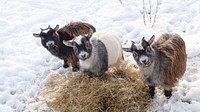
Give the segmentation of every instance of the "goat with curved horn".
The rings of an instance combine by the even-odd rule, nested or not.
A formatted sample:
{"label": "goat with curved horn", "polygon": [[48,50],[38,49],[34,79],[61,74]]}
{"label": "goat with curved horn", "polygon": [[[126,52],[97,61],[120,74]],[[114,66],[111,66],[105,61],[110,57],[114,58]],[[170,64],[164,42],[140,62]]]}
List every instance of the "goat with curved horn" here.
{"label": "goat with curved horn", "polygon": [[[33,36],[36,37],[40,37],[42,45],[52,54],[57,57],[65,61],[63,67],[68,69],[69,65],[72,65],[72,70],[75,71],[79,69],[79,66],[78,59],[75,55],[72,48],[65,45],[63,43],[64,40],[71,40],[75,37],[80,35],[87,34],[92,28],[93,32],[96,32],[96,29],[91,24],[82,22],[72,22],[59,29],[59,25],[55,25],[57,26],[55,28],[51,28],[50,25],[46,28],[44,29],[40,28],[41,30],[40,34],[33,33]],[[46,30],[48,31],[46,32],[42,32]]]}

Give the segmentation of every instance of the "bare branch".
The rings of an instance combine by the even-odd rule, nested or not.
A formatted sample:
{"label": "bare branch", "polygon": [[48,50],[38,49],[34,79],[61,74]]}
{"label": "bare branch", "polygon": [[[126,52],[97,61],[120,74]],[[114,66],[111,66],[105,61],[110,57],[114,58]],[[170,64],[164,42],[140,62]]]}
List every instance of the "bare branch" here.
{"label": "bare branch", "polygon": [[145,13],[146,13],[145,9],[145,5],[144,0],[143,1],[143,14],[142,12],[143,16],[143,20],[145,27],[146,25],[146,18]]}
{"label": "bare branch", "polygon": [[154,20],[152,26],[153,28],[154,26],[154,25],[156,21],[158,10],[159,6],[158,8],[159,4],[158,0],[157,1],[156,10],[154,16]]}
{"label": "bare branch", "polygon": [[123,4],[122,0],[119,0],[120,3]]}
{"label": "bare branch", "polygon": [[[154,27],[154,25],[156,21],[158,11],[159,7],[159,1],[157,0],[156,7],[152,7],[152,1],[150,0],[148,0],[148,3],[145,3],[145,0],[141,1],[143,2],[142,6],[143,8],[143,12],[141,13],[143,17],[143,22],[146,27],[147,23],[150,23],[148,24],[152,27]],[[149,22],[147,22],[148,20]]]}
{"label": "bare branch", "polygon": [[151,0],[149,0],[149,11],[148,13],[149,17],[149,21],[151,25],[152,17],[152,7]]}

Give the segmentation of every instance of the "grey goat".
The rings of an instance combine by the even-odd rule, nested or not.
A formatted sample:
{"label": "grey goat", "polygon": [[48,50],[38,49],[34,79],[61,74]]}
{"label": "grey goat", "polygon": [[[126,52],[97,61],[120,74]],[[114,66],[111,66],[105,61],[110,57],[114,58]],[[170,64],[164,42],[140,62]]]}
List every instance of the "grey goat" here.
{"label": "grey goat", "polygon": [[139,66],[145,85],[146,83],[149,87],[150,91],[149,91],[152,98],[154,97],[155,91],[155,87],[158,86],[162,87],[164,89],[164,93],[167,98],[170,98],[172,94],[172,89],[178,81],[183,75],[186,69],[186,63],[187,57],[186,52],[186,48],[184,40],[177,34],[169,34],[165,33],[167,34],[162,34],[158,39],[158,40],[154,42],[155,37],[154,35],[147,41],[146,41],[143,36],[142,40],[139,44],[134,42],[132,44],[131,48],[124,48],[123,47],[124,51],[131,52],[135,60]]}

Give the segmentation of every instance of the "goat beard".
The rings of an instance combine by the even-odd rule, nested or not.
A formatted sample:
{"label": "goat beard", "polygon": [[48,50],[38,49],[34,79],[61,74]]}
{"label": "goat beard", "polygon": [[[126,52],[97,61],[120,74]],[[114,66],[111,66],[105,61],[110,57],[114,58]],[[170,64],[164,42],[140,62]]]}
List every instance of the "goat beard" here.
{"label": "goat beard", "polygon": [[56,56],[58,55],[59,50],[57,45],[53,45],[53,46],[48,48],[48,51],[52,52],[50,53]]}
{"label": "goat beard", "polygon": [[53,45],[46,48],[49,50],[54,49],[58,49],[58,46],[57,45]]}

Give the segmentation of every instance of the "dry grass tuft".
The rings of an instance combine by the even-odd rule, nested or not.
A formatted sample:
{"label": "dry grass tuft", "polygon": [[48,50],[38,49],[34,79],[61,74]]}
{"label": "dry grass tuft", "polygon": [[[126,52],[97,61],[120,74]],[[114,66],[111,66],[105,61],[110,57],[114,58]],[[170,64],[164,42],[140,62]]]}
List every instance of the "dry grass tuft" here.
{"label": "dry grass tuft", "polygon": [[114,67],[108,70],[103,77],[88,78],[85,74],[79,72],[77,73],[72,73],[66,76],[67,75],[56,74],[51,76],[50,78],[43,96],[46,101],[47,105],[52,108],[61,112],[141,112],[149,110],[152,105],[151,99],[148,94],[148,90],[147,88],[140,79],[138,71],[133,68],[135,67],[131,65],[127,65],[127,63],[123,63],[118,67]]}

